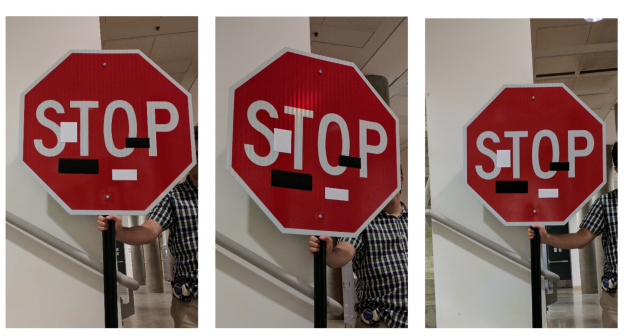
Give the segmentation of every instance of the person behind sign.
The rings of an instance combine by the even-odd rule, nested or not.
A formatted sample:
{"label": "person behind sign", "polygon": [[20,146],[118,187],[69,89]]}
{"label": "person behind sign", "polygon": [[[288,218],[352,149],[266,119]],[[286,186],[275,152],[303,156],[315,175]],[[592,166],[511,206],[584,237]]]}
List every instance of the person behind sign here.
{"label": "person behind sign", "polygon": [[[314,236],[309,236],[309,251],[314,253],[319,251],[320,239],[326,242],[326,264],[333,268],[341,268],[352,260],[354,272],[357,276],[356,291],[359,303],[355,304],[355,309],[358,314],[356,328],[368,328],[375,327],[408,328],[408,209],[400,200],[401,190],[356,238],[339,238],[337,245],[333,247],[332,238],[323,234],[319,239]],[[403,177],[401,168],[401,182]]]}
{"label": "person behind sign", "polygon": [[[198,165],[196,164],[190,171],[184,182],[177,185],[152,209],[143,225],[130,228],[122,227],[121,218],[115,215],[101,216],[97,218],[98,229],[105,232],[108,228],[108,220],[114,220],[116,240],[131,245],[141,245],[149,243],[155,239],[165,230],[170,230],[168,246],[175,259],[172,286],[172,304],[170,312],[177,328],[198,328]],[[198,138],[198,126],[194,127],[197,158]]]}
{"label": "person behind sign", "polygon": [[[602,308],[602,322],[604,328],[617,328],[617,225],[618,221],[617,204],[617,188],[599,197],[593,204],[581,223],[579,231],[575,233],[557,235],[548,233],[544,226],[536,224],[530,226],[539,230],[542,243],[561,249],[581,249],[602,233],[602,244],[606,260],[602,282],[603,291],[600,298],[600,304]],[[617,141],[612,147],[612,157],[615,171],[617,172]],[[534,232],[530,227],[527,231],[529,240],[534,237]]]}

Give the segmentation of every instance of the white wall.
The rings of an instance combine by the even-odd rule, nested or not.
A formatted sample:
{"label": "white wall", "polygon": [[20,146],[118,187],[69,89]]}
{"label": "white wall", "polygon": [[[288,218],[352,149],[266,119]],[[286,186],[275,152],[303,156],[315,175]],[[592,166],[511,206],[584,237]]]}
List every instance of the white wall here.
{"label": "white wall", "polygon": [[[467,190],[463,183],[463,126],[489,99],[504,84],[532,84],[532,62],[529,19],[521,20],[426,20],[426,95],[432,209],[526,258],[530,258],[530,250],[525,227],[506,227]],[[531,327],[531,314],[530,271],[488,250],[439,224],[433,224],[434,265],[438,327]]]}
{"label": "white wall", "polygon": [[[6,204],[8,210],[73,246],[98,259],[102,257],[100,232],[96,228],[94,216],[71,216],[18,164],[19,101],[21,92],[25,89],[70,49],[101,49],[98,17],[82,18],[70,17],[44,18],[10,18],[6,19]],[[6,315],[7,327],[104,327],[103,286],[102,276],[90,270],[12,226],[6,224]],[[85,189],[78,192],[89,192]]]}
{"label": "white wall", "polygon": [[[227,119],[228,109],[228,88],[283,48],[287,47],[310,52],[309,17],[294,18],[216,18],[216,116],[215,120],[216,140],[216,230],[284,269],[289,273],[309,283],[313,283],[313,259],[307,248],[308,240],[306,236],[282,234],[226,170]],[[311,300],[259,271],[218,246],[216,253],[216,327],[313,327],[313,306]]]}

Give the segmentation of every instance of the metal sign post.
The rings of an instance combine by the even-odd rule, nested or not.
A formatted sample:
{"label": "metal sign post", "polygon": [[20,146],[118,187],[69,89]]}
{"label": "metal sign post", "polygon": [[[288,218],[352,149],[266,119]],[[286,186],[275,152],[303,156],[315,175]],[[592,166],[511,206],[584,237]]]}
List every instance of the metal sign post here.
{"label": "metal sign post", "polygon": [[531,275],[532,309],[532,322],[533,328],[543,328],[542,307],[541,297],[543,288],[541,278],[541,257],[540,253],[541,249],[541,239],[538,228],[531,228],[534,232],[534,236],[531,242]]}
{"label": "metal sign post", "polygon": [[327,294],[326,283],[326,241],[320,240],[319,252],[314,253],[314,328],[327,328],[327,303],[326,298]]}
{"label": "metal sign post", "polygon": [[117,292],[117,282],[116,278],[117,268],[117,262],[115,240],[115,223],[112,219],[108,221],[109,226],[107,230],[102,233],[103,244],[103,265],[104,287],[105,322],[105,328],[118,328]]}

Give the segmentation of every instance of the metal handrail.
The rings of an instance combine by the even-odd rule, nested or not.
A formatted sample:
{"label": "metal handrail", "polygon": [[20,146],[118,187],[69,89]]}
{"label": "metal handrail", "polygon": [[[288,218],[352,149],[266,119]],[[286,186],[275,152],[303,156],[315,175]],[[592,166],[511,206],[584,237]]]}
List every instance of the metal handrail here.
{"label": "metal handrail", "polygon": [[[448,227],[481,244],[509,259],[529,269],[532,266],[530,261],[507,249],[479,234],[465,227],[446,217],[431,210],[426,209],[425,217],[434,219]],[[548,279],[555,282],[561,279],[559,275],[543,268],[541,268],[541,274]]]}
{"label": "metal handrail", "polygon": [[[61,240],[10,212],[6,210],[6,222],[44,242],[101,274],[103,274],[103,263]],[[117,274],[117,279],[120,284],[134,291],[138,290],[140,286],[138,282],[118,271]]]}
{"label": "metal handrail", "polygon": [[[291,275],[281,268],[270,262],[224,235],[216,231],[216,244],[234,254],[258,268],[310,298],[314,300],[314,288],[305,282]],[[343,306],[333,299],[327,296],[327,304],[330,312],[334,315],[343,315]]]}

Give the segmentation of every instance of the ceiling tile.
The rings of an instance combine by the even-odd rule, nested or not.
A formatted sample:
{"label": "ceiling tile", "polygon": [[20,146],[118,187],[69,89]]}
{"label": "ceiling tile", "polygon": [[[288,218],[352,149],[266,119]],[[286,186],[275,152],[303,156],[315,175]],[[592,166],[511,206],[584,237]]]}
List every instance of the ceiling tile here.
{"label": "ceiling tile", "polygon": [[405,86],[397,92],[397,96],[398,95],[408,96],[408,86],[409,85]]}
{"label": "ceiling tile", "polygon": [[584,54],[581,66],[581,70],[591,70],[602,69],[617,68],[617,50],[613,51],[601,52]]}
{"label": "ceiling tile", "polygon": [[352,29],[363,30],[373,32],[377,30],[380,25],[386,18],[384,17],[326,17],[322,24],[326,25],[347,28]]}
{"label": "ceiling tile", "polygon": [[408,69],[408,19],[405,19],[361,70],[366,75],[381,75],[386,77],[391,84]]}
{"label": "ceiling tile", "polygon": [[402,144],[408,141],[408,124],[401,124],[399,125],[400,137],[400,144]]}
{"label": "ceiling tile", "polygon": [[606,94],[598,94],[594,95],[587,95],[579,96],[579,97],[589,108],[593,110],[602,108],[604,101],[606,97]]}
{"label": "ceiling tile", "polygon": [[535,58],[535,74],[543,74],[560,73],[578,71],[581,61],[582,55],[571,55],[567,56],[549,57]]}
{"label": "ceiling tile", "polygon": [[[310,38],[312,42],[317,42],[341,45],[362,48],[370,38],[373,33],[371,32],[323,25],[311,24],[310,27]],[[317,32],[318,36],[314,36]]]}
{"label": "ceiling tile", "polygon": [[535,84],[557,83],[562,83],[566,85],[570,90],[574,90],[575,80],[577,79],[573,78],[569,78],[567,79],[557,79],[539,80],[535,80]]}
{"label": "ceiling tile", "polygon": [[102,41],[156,35],[163,35],[186,32],[198,32],[198,17],[153,17],[145,20],[125,22],[121,22],[112,24],[101,24],[100,34]]}
{"label": "ceiling tile", "polygon": [[599,22],[593,24],[591,30],[587,44],[608,43],[617,42],[617,20],[613,19],[607,20],[606,19]]}
{"label": "ceiling tile", "polygon": [[184,73],[168,73],[174,80],[180,84],[182,81],[186,73],[182,72]]}
{"label": "ceiling tile", "polygon": [[160,35],[156,37],[151,55],[151,59],[157,63],[185,60],[192,61],[198,52],[198,32],[187,32],[189,33],[184,33],[164,35]]}
{"label": "ceiling tile", "polygon": [[617,85],[617,75],[610,75],[608,76],[590,76],[578,77],[575,84],[574,89],[577,90],[584,90],[596,88],[609,88]]}
{"label": "ceiling tile", "polygon": [[394,95],[394,96],[390,98],[390,107],[396,116],[407,116],[408,114],[408,96],[406,96]]}
{"label": "ceiling tile", "polygon": [[323,17],[310,17],[310,23],[313,24],[322,24],[325,18]]}
{"label": "ceiling tile", "polygon": [[108,50],[131,49],[138,49],[142,51],[146,56],[150,57],[152,47],[155,37],[153,36],[146,36],[148,37],[133,38],[129,39],[113,40],[109,40],[104,42],[103,49]]}
{"label": "ceiling tile", "polygon": [[361,48],[352,47],[337,45],[312,42],[311,45],[311,52],[315,54],[326,56],[352,62],[354,57],[358,54]]}
{"label": "ceiling tile", "polygon": [[584,45],[587,41],[591,27],[591,25],[578,25],[574,26],[542,28],[537,29],[536,46],[537,49],[543,49],[565,47],[569,46]]}
{"label": "ceiling tile", "polygon": [[161,61],[159,62],[155,62],[162,70],[168,73],[183,73],[187,72],[188,69],[191,64],[192,60],[187,59],[185,60],[166,62]]}
{"label": "ceiling tile", "polygon": [[134,17],[126,16],[116,17],[108,16],[110,17],[105,17],[105,24],[110,24],[126,22],[138,21],[149,20],[155,19],[160,17]]}

